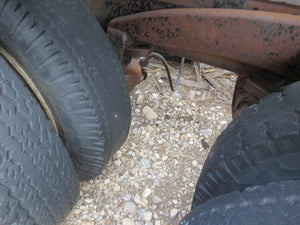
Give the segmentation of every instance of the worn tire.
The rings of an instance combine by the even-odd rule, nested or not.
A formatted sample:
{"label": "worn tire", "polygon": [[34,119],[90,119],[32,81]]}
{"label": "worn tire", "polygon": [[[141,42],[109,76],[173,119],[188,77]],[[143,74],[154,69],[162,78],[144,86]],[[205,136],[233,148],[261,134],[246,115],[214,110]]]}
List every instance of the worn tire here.
{"label": "worn tire", "polygon": [[237,190],[242,191],[247,187],[255,185],[263,185],[275,181],[295,179],[300,179],[300,82],[296,82],[285,87],[282,92],[275,93],[271,94],[260,100],[259,104],[253,105],[248,108],[235,120],[229,125],[217,139],[206,160],[202,171],[197,183],[193,200],[192,209],[211,198]]}
{"label": "worn tire", "polygon": [[105,34],[96,20],[81,0],[70,0],[66,1],[54,0],[45,0],[41,1],[29,0],[24,1],[18,0],[0,0],[0,39],[1,45],[17,62],[28,75],[49,107],[58,126],[59,134],[71,156],[80,179],[89,179],[96,176],[113,153],[118,150],[126,139],[129,131],[131,111],[130,101],[123,73],[120,65]]}
{"label": "worn tire", "polygon": [[39,224],[43,225],[48,224],[58,224],[65,218],[73,206],[76,202],[79,195],[79,187],[77,177],[71,161],[65,148],[41,108],[21,81],[21,80],[2,57],[0,57],[0,169],[0,224]]}
{"label": "worn tire", "polygon": [[180,225],[242,225],[258,225],[262,224],[267,225],[296,225],[300,224],[300,181],[286,181],[282,182],[274,183],[264,186],[248,187],[243,193],[237,192],[229,193],[207,201],[196,208],[181,221]]}

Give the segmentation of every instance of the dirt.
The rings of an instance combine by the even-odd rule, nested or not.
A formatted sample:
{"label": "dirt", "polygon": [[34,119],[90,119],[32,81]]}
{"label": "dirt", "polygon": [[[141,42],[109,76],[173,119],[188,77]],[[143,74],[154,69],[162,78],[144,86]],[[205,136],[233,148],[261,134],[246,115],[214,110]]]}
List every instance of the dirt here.
{"label": "dirt", "polygon": [[[206,88],[197,88],[187,85],[179,85],[178,90],[174,93],[169,88],[165,70],[160,62],[153,60],[149,66],[148,71],[148,79],[142,83],[131,93],[132,107],[132,124],[130,134],[126,142],[105,167],[98,177],[90,181],[81,183],[81,198],[64,224],[79,224],[92,225],[99,224],[150,225],[179,224],[180,220],[190,211],[191,203],[195,185],[210,148],[218,136],[231,120],[231,99],[236,77],[233,73],[201,64],[201,72],[211,76],[226,92],[217,90],[203,78],[196,80],[194,64],[186,63],[183,72],[183,79]],[[178,62],[170,62],[172,75],[176,76],[179,66]]]}

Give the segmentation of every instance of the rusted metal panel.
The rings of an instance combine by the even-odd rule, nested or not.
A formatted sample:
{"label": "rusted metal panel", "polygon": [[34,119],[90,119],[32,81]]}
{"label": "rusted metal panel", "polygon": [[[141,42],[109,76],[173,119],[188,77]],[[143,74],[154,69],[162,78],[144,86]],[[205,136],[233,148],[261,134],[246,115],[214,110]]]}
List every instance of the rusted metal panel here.
{"label": "rusted metal panel", "polygon": [[284,3],[272,2],[264,0],[133,0],[84,0],[84,1],[88,7],[96,17],[100,23],[102,27],[106,30],[108,22],[115,18],[136,13],[143,12],[151,11],[160,9],[183,8],[221,8],[244,9],[252,9],[268,11],[277,12],[290,13],[295,14],[299,14],[299,6],[292,5],[288,5]]}
{"label": "rusted metal panel", "polygon": [[115,18],[136,13],[157,10],[161,9],[182,8],[240,8],[244,8],[245,4],[248,0],[133,0],[84,0],[87,6],[97,18],[103,28],[106,29],[109,21]]}
{"label": "rusted metal panel", "polygon": [[125,47],[131,47],[137,44],[146,44],[171,54],[191,59],[200,61],[236,72],[241,73],[246,71],[248,74],[260,72],[287,76],[293,79],[299,79],[300,67],[300,17],[294,15],[245,10],[215,9],[171,9],[167,10],[160,10],[136,14],[115,19],[110,24],[108,30],[109,34],[111,29],[127,33],[128,40]]}

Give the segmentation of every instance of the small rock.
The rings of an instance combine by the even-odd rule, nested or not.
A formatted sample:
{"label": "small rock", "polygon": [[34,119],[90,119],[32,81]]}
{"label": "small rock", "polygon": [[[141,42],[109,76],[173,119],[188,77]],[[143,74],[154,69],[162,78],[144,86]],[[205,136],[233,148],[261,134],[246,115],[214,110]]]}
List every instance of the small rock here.
{"label": "small rock", "polygon": [[122,199],[126,201],[130,201],[132,197],[130,194],[126,194],[122,196]]}
{"label": "small rock", "polygon": [[163,156],[162,159],[162,161],[164,161],[168,160],[168,156]]}
{"label": "small rock", "polygon": [[138,212],[138,216],[139,214],[140,218],[146,221],[150,221],[152,219],[153,213],[149,211],[147,211],[144,209],[139,209]]}
{"label": "small rock", "polygon": [[170,120],[171,118],[167,113],[164,117],[165,120]]}
{"label": "small rock", "polygon": [[178,92],[174,92],[173,95],[173,97],[178,98],[182,97],[181,96]]}
{"label": "small rock", "polygon": [[195,160],[192,161],[192,166],[195,167],[199,166],[198,165],[198,162]]}
{"label": "small rock", "polygon": [[189,108],[187,108],[186,111],[189,115],[193,115],[192,112],[193,111]]}
{"label": "small rock", "polygon": [[143,165],[146,169],[150,169],[151,167],[151,161],[149,159],[145,158],[143,158],[142,163],[143,161]]}
{"label": "small rock", "polygon": [[94,202],[93,201],[93,199],[91,198],[87,198],[86,197],[85,202],[90,203]]}
{"label": "small rock", "polygon": [[160,220],[156,220],[158,221],[155,221],[155,225],[161,225],[161,224]]}
{"label": "small rock", "polygon": [[116,184],[116,186],[112,189],[116,192],[119,192],[121,189],[120,185]]}
{"label": "small rock", "polygon": [[153,93],[152,96],[155,100],[156,99],[160,96],[156,93]]}
{"label": "small rock", "polygon": [[219,123],[222,125],[227,125],[227,121],[224,120]]}
{"label": "small rock", "polygon": [[127,161],[127,157],[121,157],[121,159],[120,159],[123,164],[125,164]]}
{"label": "small rock", "polygon": [[145,106],[142,111],[144,115],[145,115],[148,120],[154,120],[158,118],[158,116],[153,110],[153,109],[148,106]]}
{"label": "small rock", "polygon": [[143,193],[144,194],[142,194],[144,198],[147,198],[151,195],[152,191],[151,189],[147,188],[146,188]]}
{"label": "small rock", "polygon": [[152,199],[155,204],[158,204],[162,202],[162,199],[156,196],[152,196],[154,197]]}
{"label": "small rock", "polygon": [[139,194],[137,194],[135,195],[133,200],[138,204],[141,205],[142,204],[141,197]]}
{"label": "small rock", "polygon": [[178,210],[174,208],[174,209],[171,210],[169,216],[169,217],[171,220],[175,219],[178,213]]}
{"label": "small rock", "polygon": [[160,183],[158,179],[155,179],[153,183],[153,185],[157,187],[160,186]]}
{"label": "small rock", "polygon": [[128,218],[124,218],[122,222],[122,225],[135,225],[135,224],[132,220]]}
{"label": "small rock", "polygon": [[105,216],[106,214],[106,213],[103,209],[100,213],[101,216]]}
{"label": "small rock", "polygon": [[143,95],[139,95],[136,101],[136,104],[140,105],[141,104],[142,104],[144,100],[144,96]]}
{"label": "small rock", "polygon": [[114,161],[114,165],[119,167],[122,163],[120,159],[118,159]]}
{"label": "small rock", "polygon": [[133,176],[135,176],[137,172],[137,168],[133,168],[130,172]]}
{"label": "small rock", "polygon": [[122,152],[121,151],[117,151],[114,155],[113,158],[116,160],[121,158],[122,156]]}
{"label": "small rock", "polygon": [[112,223],[111,219],[106,219],[103,221],[103,225],[110,225]]}
{"label": "small rock", "polygon": [[161,145],[165,142],[163,141],[165,140],[161,139],[160,140],[159,139],[157,143]]}
{"label": "small rock", "polygon": [[201,133],[203,135],[206,137],[210,137],[211,136],[213,132],[212,133],[212,129],[204,129],[206,130],[202,130]]}
{"label": "small rock", "polygon": [[94,225],[96,223],[92,222],[88,222],[82,221],[81,224],[84,225]]}
{"label": "small rock", "polygon": [[124,210],[126,211],[126,210],[130,212],[130,213],[134,213],[135,212],[137,208],[135,204],[132,202],[126,202],[124,206]]}
{"label": "small rock", "polygon": [[189,99],[192,100],[193,100],[196,94],[196,91],[195,90],[191,90],[189,93]]}
{"label": "small rock", "polygon": [[146,208],[148,207],[148,200],[144,198],[142,199],[141,200],[141,205]]}
{"label": "small rock", "polygon": [[138,135],[139,131],[137,128],[133,128],[131,132],[132,132],[132,134],[136,135],[137,133]]}
{"label": "small rock", "polygon": [[140,127],[141,126],[137,123],[134,123],[134,125],[132,127],[136,129],[139,129]]}
{"label": "small rock", "polygon": [[208,149],[210,147],[209,144],[204,140],[206,139],[202,139],[201,142],[202,146],[204,149]]}

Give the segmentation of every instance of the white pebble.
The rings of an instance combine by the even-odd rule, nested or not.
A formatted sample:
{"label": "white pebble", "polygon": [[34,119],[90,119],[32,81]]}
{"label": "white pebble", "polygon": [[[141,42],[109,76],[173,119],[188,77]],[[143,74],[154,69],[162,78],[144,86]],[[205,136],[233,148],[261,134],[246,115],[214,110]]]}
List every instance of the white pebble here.
{"label": "white pebble", "polygon": [[162,202],[162,199],[156,196],[155,195],[152,199],[155,204],[158,204]]}
{"label": "white pebble", "polygon": [[146,188],[143,193],[143,197],[146,198],[147,198],[151,195],[152,191],[151,189],[147,188]]}
{"label": "white pebble", "polygon": [[121,160],[119,159],[118,159],[114,161],[114,165],[118,167],[122,164]]}
{"label": "white pebble", "polygon": [[203,135],[206,137],[208,137],[212,136],[212,132],[213,133],[211,129],[204,129],[206,130],[202,130],[201,133]]}
{"label": "white pebble", "polygon": [[138,204],[141,205],[142,204],[141,197],[139,194],[137,194],[135,195],[133,200]]}
{"label": "white pebble", "polygon": [[145,115],[148,120],[154,120],[158,118],[158,116],[153,110],[153,109],[148,106],[145,106],[142,111],[144,115]]}
{"label": "white pebble", "polygon": [[199,166],[198,165],[198,162],[195,160],[192,161],[192,166],[195,167]]}
{"label": "white pebble", "polygon": [[131,212],[129,213],[134,213],[135,212],[137,208],[135,204],[132,202],[126,202],[124,206],[124,210],[127,211]]}
{"label": "white pebble", "polygon": [[169,217],[171,220],[175,219],[178,213],[178,210],[174,208],[174,209],[171,210],[169,216]]}
{"label": "white pebble", "polygon": [[135,225],[135,223],[131,220],[132,219],[127,218],[123,219],[122,224],[123,225]]}
{"label": "white pebble", "polygon": [[126,201],[130,201],[132,197],[130,194],[126,194],[122,196],[122,199]]}
{"label": "white pebble", "polygon": [[136,101],[136,104],[140,105],[141,104],[142,104],[144,100],[144,96],[143,95],[139,95]]}

